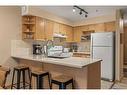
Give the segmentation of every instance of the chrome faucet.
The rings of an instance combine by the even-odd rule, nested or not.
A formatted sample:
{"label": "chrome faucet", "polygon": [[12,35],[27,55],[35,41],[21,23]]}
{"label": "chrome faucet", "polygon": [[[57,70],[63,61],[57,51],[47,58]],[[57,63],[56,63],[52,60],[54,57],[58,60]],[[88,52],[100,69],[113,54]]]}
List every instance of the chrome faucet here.
{"label": "chrome faucet", "polygon": [[48,54],[49,45],[54,46],[54,44],[52,40],[50,40],[46,41],[46,44],[44,46],[44,54],[47,58]]}

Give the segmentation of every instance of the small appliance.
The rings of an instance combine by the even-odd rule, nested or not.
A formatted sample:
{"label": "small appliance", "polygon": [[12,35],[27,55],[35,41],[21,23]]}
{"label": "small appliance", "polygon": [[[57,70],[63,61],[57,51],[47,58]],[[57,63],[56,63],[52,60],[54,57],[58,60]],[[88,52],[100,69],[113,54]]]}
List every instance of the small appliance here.
{"label": "small appliance", "polygon": [[41,55],[42,53],[42,49],[41,45],[37,44],[33,44],[33,54],[37,55]]}

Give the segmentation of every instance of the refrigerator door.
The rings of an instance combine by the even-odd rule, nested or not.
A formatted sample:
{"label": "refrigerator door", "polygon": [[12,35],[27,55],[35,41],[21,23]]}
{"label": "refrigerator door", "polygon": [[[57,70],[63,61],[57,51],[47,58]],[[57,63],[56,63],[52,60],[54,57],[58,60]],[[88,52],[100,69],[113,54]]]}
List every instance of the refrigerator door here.
{"label": "refrigerator door", "polygon": [[101,58],[103,60],[101,64],[101,78],[107,79],[112,81],[113,79],[114,72],[113,71],[113,62],[114,64],[113,59],[113,48],[111,47],[93,47],[93,53],[92,51],[93,55],[93,58],[97,59],[95,58]]}
{"label": "refrigerator door", "polygon": [[113,46],[113,33],[111,32],[105,32],[101,33],[93,33],[91,34],[92,46],[99,46],[97,47],[102,46]]}

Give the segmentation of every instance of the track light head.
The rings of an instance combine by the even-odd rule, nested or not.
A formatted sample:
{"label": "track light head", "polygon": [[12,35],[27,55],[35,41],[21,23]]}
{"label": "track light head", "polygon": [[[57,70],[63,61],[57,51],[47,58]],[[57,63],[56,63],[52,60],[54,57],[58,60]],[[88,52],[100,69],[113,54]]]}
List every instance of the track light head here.
{"label": "track light head", "polygon": [[80,10],[79,14],[82,15],[82,10]]}
{"label": "track light head", "polygon": [[86,19],[88,16],[86,13],[85,15]]}

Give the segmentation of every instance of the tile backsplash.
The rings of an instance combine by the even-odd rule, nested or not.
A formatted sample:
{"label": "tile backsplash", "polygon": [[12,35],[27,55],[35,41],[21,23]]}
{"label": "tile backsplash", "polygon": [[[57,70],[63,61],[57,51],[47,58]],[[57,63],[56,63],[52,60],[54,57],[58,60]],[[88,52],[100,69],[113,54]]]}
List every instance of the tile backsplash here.
{"label": "tile backsplash", "polygon": [[[27,40],[29,41],[17,40],[12,40],[11,43],[11,53],[12,55],[17,54],[25,55],[26,54],[32,54],[32,45],[35,44],[39,44],[43,46],[45,45],[45,42],[41,41],[34,41],[30,40],[32,41]],[[90,41],[85,41],[87,42],[83,42],[75,43],[77,42],[72,43],[68,43],[64,42],[60,44],[58,43],[56,44],[56,41],[55,44],[55,45],[58,45],[58,44],[65,47],[66,48],[72,48],[70,47],[74,45],[72,44],[76,45],[76,49],[78,49],[75,51],[82,52],[89,52],[90,50]]]}
{"label": "tile backsplash", "polygon": [[90,41],[85,41],[87,42],[81,42],[77,44],[78,48],[78,50],[76,51],[83,52],[89,52],[90,50]]}

